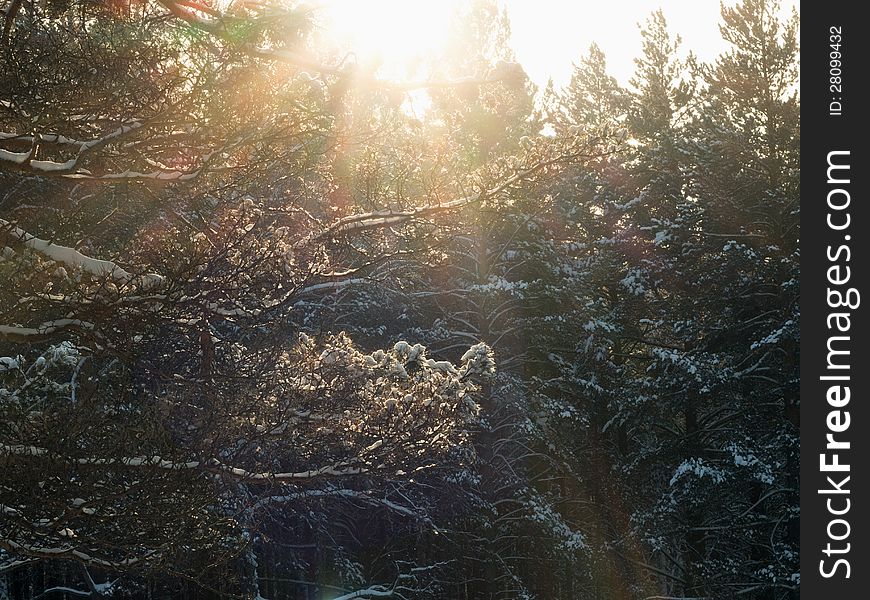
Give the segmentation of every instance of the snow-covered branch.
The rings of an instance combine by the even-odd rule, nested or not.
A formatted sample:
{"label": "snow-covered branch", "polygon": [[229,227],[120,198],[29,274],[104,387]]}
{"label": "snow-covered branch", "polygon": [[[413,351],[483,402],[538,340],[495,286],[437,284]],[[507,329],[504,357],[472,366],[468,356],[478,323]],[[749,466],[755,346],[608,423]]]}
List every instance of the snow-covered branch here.
{"label": "snow-covered branch", "polygon": [[93,258],[83,254],[73,248],[61,245],[35,237],[19,227],[5,220],[0,219],[0,227],[14,240],[35,251],[49,259],[73,267],[80,268],[84,271],[98,277],[107,277],[118,283],[126,285],[133,285],[147,289],[161,285],[164,281],[163,276],[153,273],[135,276],[111,261]]}
{"label": "snow-covered branch", "polygon": [[368,493],[356,490],[344,488],[331,488],[320,490],[308,490],[277,496],[268,496],[258,501],[254,509],[271,504],[279,504],[317,498],[336,498],[358,500],[369,505],[383,507],[390,511],[402,516],[427,523],[431,523],[430,519],[419,511],[404,506],[386,499],[375,497]]}
{"label": "snow-covered branch", "polygon": [[170,471],[187,471],[196,470],[223,475],[229,475],[240,480],[253,481],[267,481],[274,482],[307,480],[325,476],[343,476],[360,474],[368,470],[363,467],[350,466],[346,461],[304,471],[288,472],[253,471],[225,464],[217,459],[179,461],[163,459],[160,455],[124,457],[62,457],[45,448],[34,446],[0,444],[0,453],[10,456],[47,458],[57,462],[75,464],[83,466],[104,466],[138,468],[153,468]]}
{"label": "snow-covered branch", "polygon": [[34,328],[17,326],[0,325],[0,338],[18,342],[34,342],[48,338],[59,332],[70,329],[89,330],[94,328],[93,323],[77,319],[72,319],[66,318],[45,322]]}
{"label": "snow-covered branch", "polygon": [[582,156],[589,157],[582,152],[561,154],[550,159],[540,161],[530,167],[519,170],[496,185],[477,193],[460,197],[434,205],[430,205],[400,210],[384,210],[350,215],[337,220],[322,231],[297,243],[295,247],[301,247],[310,242],[323,240],[337,235],[359,230],[383,227],[445,212],[454,211],[500,194],[512,186],[553,165],[568,160],[575,160]]}
{"label": "snow-covered branch", "polygon": [[156,553],[152,552],[140,557],[129,558],[117,561],[100,558],[79,549],[73,545],[62,547],[52,547],[22,544],[9,539],[0,538],[0,548],[8,552],[31,557],[53,559],[61,558],[74,560],[95,566],[113,569],[128,569],[154,557]]}
{"label": "snow-covered branch", "polygon": [[352,285],[366,283],[368,280],[361,278],[350,278],[344,280],[325,282],[309,285],[302,288],[295,293],[294,296],[300,296],[315,292],[330,291],[336,291]]}
{"label": "snow-covered branch", "polygon": [[[60,175],[68,177],[93,178],[90,172],[78,169],[78,165],[81,159],[90,151],[103,146],[121,137],[142,127],[143,123],[134,120],[124,124],[102,137],[85,141],[79,141],[57,134],[41,134],[26,136],[20,136],[6,132],[0,132],[0,142],[30,142],[31,148],[24,152],[14,152],[0,148],[0,166],[29,171],[35,175],[54,176]],[[38,160],[33,158],[40,144],[55,144],[75,147],[79,150],[76,155],[63,162],[59,162],[48,160]]]}

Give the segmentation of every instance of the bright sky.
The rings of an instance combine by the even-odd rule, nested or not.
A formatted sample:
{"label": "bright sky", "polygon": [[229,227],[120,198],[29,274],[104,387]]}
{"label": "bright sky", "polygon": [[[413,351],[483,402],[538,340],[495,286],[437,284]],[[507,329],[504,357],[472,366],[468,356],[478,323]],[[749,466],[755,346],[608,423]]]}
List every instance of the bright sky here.
{"label": "bright sky", "polygon": [[[540,85],[544,85],[551,76],[557,86],[565,84],[570,76],[571,66],[595,41],[605,54],[610,74],[625,85],[634,73],[634,58],[641,54],[641,41],[638,25],[657,9],[662,9],[671,31],[682,38],[682,50],[692,50],[702,61],[712,61],[726,48],[719,31],[720,5],[718,0],[578,0],[571,1],[549,0],[502,0],[510,15],[514,50],[529,76]],[[798,5],[798,0],[783,0],[783,9]],[[725,4],[736,4],[733,0]]]}
{"label": "bright sky", "polygon": [[[640,54],[641,44],[638,23],[645,21],[650,13],[661,7],[672,32],[681,35],[683,51],[692,50],[702,60],[711,61],[726,47],[718,30],[720,5],[718,0],[498,0],[507,10],[510,17],[514,52],[532,80],[542,87],[550,77],[558,86],[567,82],[573,62],[586,52],[594,40],[605,52],[610,73],[625,85],[631,77],[634,69],[633,59]],[[376,57],[382,62],[382,75],[392,78],[414,77],[413,68],[415,58],[424,56],[444,43],[452,12],[461,4],[461,0],[325,0],[321,4],[330,23],[330,34],[356,51],[359,60]],[[798,5],[799,0],[783,0],[784,10]],[[736,0],[726,0],[726,4],[734,4]]]}

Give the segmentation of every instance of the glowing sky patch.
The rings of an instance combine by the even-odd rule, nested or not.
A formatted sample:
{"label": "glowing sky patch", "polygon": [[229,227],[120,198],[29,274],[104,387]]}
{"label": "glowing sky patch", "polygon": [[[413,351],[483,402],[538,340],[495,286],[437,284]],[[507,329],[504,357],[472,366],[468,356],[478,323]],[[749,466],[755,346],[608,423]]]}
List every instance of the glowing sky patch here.
{"label": "glowing sky patch", "polygon": [[[593,41],[605,52],[610,73],[625,85],[634,73],[634,59],[641,54],[641,41],[638,25],[659,7],[663,10],[671,31],[681,37],[683,52],[693,51],[702,61],[711,62],[727,48],[719,32],[720,4],[717,0],[498,0],[509,16],[512,31],[511,44],[518,60],[535,83],[542,87],[551,77],[557,86],[564,85],[570,77],[571,65],[586,53]],[[423,62],[447,43],[453,16],[464,3],[460,0],[329,0],[318,5],[322,25],[335,43],[352,50],[359,63],[375,65],[381,76],[398,80],[420,77]],[[783,0],[783,12],[787,13],[798,4],[798,0]]]}

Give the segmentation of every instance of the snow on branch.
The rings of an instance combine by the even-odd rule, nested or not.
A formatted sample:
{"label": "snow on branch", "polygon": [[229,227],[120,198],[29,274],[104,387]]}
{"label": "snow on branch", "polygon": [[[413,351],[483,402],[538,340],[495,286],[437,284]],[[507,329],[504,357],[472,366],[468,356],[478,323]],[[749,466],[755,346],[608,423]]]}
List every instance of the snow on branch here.
{"label": "snow on branch", "polygon": [[343,476],[364,473],[366,469],[350,466],[346,461],[310,470],[295,472],[257,472],[231,466],[214,459],[203,461],[179,461],[167,460],[158,455],[114,458],[84,457],[60,457],[45,448],[31,446],[2,444],[0,448],[0,453],[13,456],[49,458],[62,462],[68,462],[84,466],[113,466],[117,467],[144,468],[150,467],[171,471],[180,471],[201,470],[213,473],[230,475],[235,478],[250,481],[268,481],[272,482],[306,480],[324,476]]}
{"label": "snow on branch", "polygon": [[110,183],[120,181],[131,181],[173,183],[189,182],[196,179],[202,174],[205,163],[213,156],[215,152],[210,152],[202,158],[203,165],[191,171],[175,170],[160,170],[145,172],[130,170],[117,173],[111,173],[100,175],[94,175],[85,171],[80,171],[73,173],[65,173],[61,175],[66,178]]}
{"label": "snow on branch", "polygon": [[[142,127],[142,123],[138,121],[131,121],[102,137],[85,141],[79,141],[57,134],[39,134],[32,136],[20,136],[7,132],[0,132],[0,142],[13,143],[30,142],[31,148],[21,152],[0,148],[0,169],[13,170],[35,176],[48,176],[108,183],[114,183],[120,181],[134,181],[158,183],[179,183],[192,181],[199,177],[208,163],[218,151],[212,150],[201,156],[199,166],[190,170],[173,169],[159,165],[157,170],[143,171],[128,169],[120,172],[96,174],[79,166],[81,159],[89,152]],[[78,147],[78,153],[67,161],[38,160],[34,158],[39,145],[52,144]]]}
{"label": "snow on branch", "polygon": [[392,210],[384,210],[350,215],[339,219],[322,231],[297,243],[295,247],[301,247],[308,243],[323,240],[335,235],[360,230],[382,227],[444,212],[456,210],[496,195],[542,170],[557,163],[580,156],[575,154],[564,154],[548,160],[541,161],[528,168],[520,170],[493,187],[477,193],[461,197],[434,205],[423,206],[400,211]]}
{"label": "snow on branch", "polygon": [[77,319],[72,319],[66,318],[45,322],[34,328],[4,325],[0,325],[0,338],[18,342],[32,342],[47,338],[60,331],[71,329],[85,329],[89,330],[94,328],[93,323]]}
{"label": "snow on branch", "polygon": [[419,512],[384,498],[378,498],[364,492],[345,488],[332,488],[321,490],[307,490],[279,496],[269,496],[262,499],[254,506],[255,509],[268,504],[276,504],[294,502],[310,498],[337,498],[358,500],[370,505],[383,507],[390,511],[405,517],[431,524],[430,519]]}
{"label": "snow on branch", "polygon": [[422,583],[451,561],[443,561],[429,565],[407,568],[407,562],[405,572],[400,571],[391,585],[373,584],[365,588],[350,592],[333,600],[371,600],[375,598],[408,598],[407,593],[418,592]]}
{"label": "snow on branch", "polygon": [[295,292],[295,295],[302,295],[326,290],[329,291],[335,291],[351,285],[366,283],[367,280],[362,278],[351,278],[337,281],[325,282],[309,285]]}
{"label": "snow on branch", "polygon": [[[133,120],[120,126],[113,131],[99,138],[86,141],[79,141],[57,134],[40,134],[33,136],[20,136],[6,132],[0,132],[0,141],[15,142],[29,142],[31,146],[30,150],[23,152],[14,152],[0,148],[0,166],[13,167],[19,170],[28,170],[37,175],[54,175],[92,177],[88,171],[77,169],[79,161],[88,152],[96,148],[101,147],[118,138],[144,126],[140,121]],[[72,146],[79,148],[77,154],[65,162],[57,162],[49,160],[37,160],[33,158],[36,150],[41,143],[47,143]]]}
{"label": "snow on branch", "polygon": [[108,277],[118,283],[135,285],[147,289],[159,286],[164,283],[164,278],[158,274],[152,273],[135,276],[111,261],[89,257],[70,247],[56,244],[36,237],[30,234],[6,220],[0,219],[0,228],[5,229],[8,235],[25,246],[54,261],[78,268],[97,277]]}
{"label": "snow on branch", "polygon": [[11,559],[2,557],[4,553],[0,552],[0,575],[14,570],[24,566],[39,562],[34,558],[23,558],[25,559],[15,558]]}
{"label": "snow on branch", "polygon": [[320,468],[305,471],[277,473],[267,472],[254,472],[225,465],[213,459],[212,463],[219,473],[226,473],[243,480],[250,481],[267,481],[274,482],[291,481],[312,479],[326,475],[331,476],[343,476],[360,474],[368,470],[364,468],[347,466],[346,462],[329,465]]}
{"label": "snow on branch", "polygon": [[367,600],[372,598],[389,597],[395,597],[395,590],[387,588],[381,585],[372,585],[372,586],[342,595],[334,600]]}
{"label": "snow on branch", "polygon": [[105,568],[120,569],[129,568],[152,558],[153,552],[141,557],[131,558],[115,561],[99,558],[71,546],[67,547],[46,547],[22,544],[9,539],[0,538],[0,549],[20,555],[49,559],[64,558],[71,559],[91,565]]}

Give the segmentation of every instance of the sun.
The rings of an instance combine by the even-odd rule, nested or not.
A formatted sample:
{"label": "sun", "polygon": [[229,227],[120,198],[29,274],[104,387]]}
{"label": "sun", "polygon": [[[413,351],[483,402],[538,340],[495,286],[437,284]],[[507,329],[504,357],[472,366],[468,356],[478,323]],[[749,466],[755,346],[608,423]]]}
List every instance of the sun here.
{"label": "sun", "polygon": [[460,4],[459,0],[366,0],[326,0],[316,6],[321,32],[331,45],[353,55],[358,63],[369,65],[376,69],[379,77],[401,81],[420,77],[426,65],[448,42],[452,21]]}

